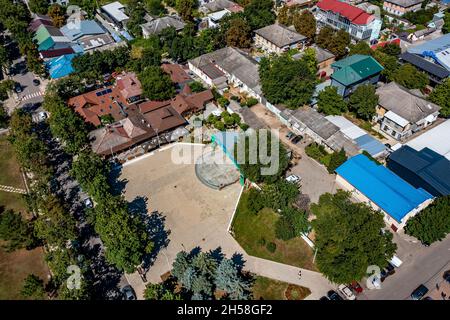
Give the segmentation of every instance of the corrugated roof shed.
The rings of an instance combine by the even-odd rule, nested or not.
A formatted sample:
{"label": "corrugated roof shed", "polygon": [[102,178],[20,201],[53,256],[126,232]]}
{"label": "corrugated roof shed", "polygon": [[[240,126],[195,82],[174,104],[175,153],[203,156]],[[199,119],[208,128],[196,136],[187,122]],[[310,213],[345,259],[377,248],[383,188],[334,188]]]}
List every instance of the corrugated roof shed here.
{"label": "corrugated roof shed", "polygon": [[400,55],[400,59],[413,65],[435,76],[440,79],[444,79],[450,76],[450,71],[443,67],[439,65],[426,60],[418,55],[407,52],[405,52]]}
{"label": "corrugated roof shed", "polygon": [[90,20],[82,20],[75,23],[71,23],[67,24],[60,29],[63,34],[72,41],[79,39],[81,37],[88,35],[95,35],[102,34],[106,33],[100,25],[96,21]]}
{"label": "corrugated roof shed", "polygon": [[402,219],[410,212],[426,201],[433,198],[433,196],[421,188],[416,189],[387,168],[372,161],[364,155],[358,155],[349,159],[342,165],[335,170],[338,174],[374,203],[398,222],[402,222]]}
{"label": "corrugated roof shed", "polygon": [[46,63],[50,76],[53,79],[64,77],[72,73],[74,70],[71,63],[73,58],[77,55],[75,54],[67,54],[50,60]]}

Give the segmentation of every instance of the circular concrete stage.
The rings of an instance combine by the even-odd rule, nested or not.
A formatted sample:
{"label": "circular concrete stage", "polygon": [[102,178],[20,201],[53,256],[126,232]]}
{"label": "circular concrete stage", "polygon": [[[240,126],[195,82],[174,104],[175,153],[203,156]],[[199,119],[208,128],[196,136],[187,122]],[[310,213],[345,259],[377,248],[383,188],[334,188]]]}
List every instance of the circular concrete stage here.
{"label": "circular concrete stage", "polygon": [[205,153],[196,160],[195,167],[196,176],[202,183],[211,188],[216,189],[220,189],[226,186],[234,183],[239,180],[240,174],[234,163],[230,160],[220,148],[215,148],[214,150]]}

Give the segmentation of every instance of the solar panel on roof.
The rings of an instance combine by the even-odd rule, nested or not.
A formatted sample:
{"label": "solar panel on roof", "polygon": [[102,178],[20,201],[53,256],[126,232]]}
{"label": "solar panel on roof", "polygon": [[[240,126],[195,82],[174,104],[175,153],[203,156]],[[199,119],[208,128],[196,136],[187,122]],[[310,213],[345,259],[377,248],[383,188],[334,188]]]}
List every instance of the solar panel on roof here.
{"label": "solar panel on roof", "polygon": [[96,95],[98,97],[102,95],[101,92],[97,92]]}
{"label": "solar panel on roof", "polygon": [[110,87],[108,90],[107,88],[107,93],[111,93],[112,91],[112,89]]}

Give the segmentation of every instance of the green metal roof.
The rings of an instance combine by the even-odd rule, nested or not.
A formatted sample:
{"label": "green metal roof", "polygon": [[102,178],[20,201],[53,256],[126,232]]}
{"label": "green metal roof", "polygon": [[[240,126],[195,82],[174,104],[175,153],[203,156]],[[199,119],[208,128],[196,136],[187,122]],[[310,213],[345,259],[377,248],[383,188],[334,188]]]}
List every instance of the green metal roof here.
{"label": "green metal roof", "polygon": [[358,82],[368,78],[379,73],[384,69],[373,57],[365,55],[361,55],[357,54],[338,61],[332,64],[332,66],[335,70],[331,77],[342,84],[347,86]]}
{"label": "green metal roof", "polygon": [[33,40],[36,40],[38,45],[39,45],[51,36],[49,32],[45,26],[43,25],[41,25],[36,32],[34,37]]}

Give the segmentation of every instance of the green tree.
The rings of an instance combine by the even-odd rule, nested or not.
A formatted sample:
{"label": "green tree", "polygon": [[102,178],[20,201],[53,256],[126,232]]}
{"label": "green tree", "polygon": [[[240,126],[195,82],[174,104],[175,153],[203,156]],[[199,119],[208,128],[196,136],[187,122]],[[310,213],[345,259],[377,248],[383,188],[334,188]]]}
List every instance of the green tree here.
{"label": "green tree", "polygon": [[366,55],[371,55],[373,54],[373,50],[372,50],[367,42],[366,42],[363,41],[359,42],[354,45],[350,45],[349,56],[357,54]]}
{"label": "green tree", "polygon": [[285,55],[262,59],[259,69],[259,73],[261,80],[262,90],[266,98],[273,104],[285,104],[288,108],[295,109],[301,107],[309,102],[315,89],[316,80],[307,63],[303,60],[295,60]]}
{"label": "green tree", "polygon": [[433,203],[423,210],[418,214],[407,221],[405,228],[405,232],[409,235],[413,236],[420,240],[423,244],[429,245],[437,241],[444,239],[450,232],[450,217],[449,213],[450,209],[450,196],[445,196],[436,199]]}
{"label": "green tree", "polygon": [[128,206],[122,196],[112,197],[114,196],[108,196],[98,203],[94,209],[94,226],[102,241],[106,248],[105,256],[107,260],[118,268],[128,273],[134,272],[137,266],[141,264],[145,255],[149,254],[153,249],[153,243],[150,239],[150,233],[141,215],[131,215],[128,210]]}
{"label": "green tree", "polygon": [[428,83],[429,80],[426,74],[418,70],[410,64],[404,64],[398,68],[395,72],[393,76],[394,81],[403,86],[409,89],[424,89]]}
{"label": "green tree", "polygon": [[29,0],[28,3],[30,10],[34,13],[43,14],[47,14],[47,12],[49,8],[49,4],[48,0]]}
{"label": "green tree", "polygon": [[194,17],[194,10],[196,9],[197,5],[197,1],[193,0],[176,0],[176,5],[175,7],[177,11],[183,20],[188,21],[192,21]]}
{"label": "green tree", "polygon": [[442,28],[442,32],[445,34],[449,33],[450,31],[450,12],[445,12],[444,19],[444,24]]}
{"label": "green tree", "polygon": [[346,53],[347,52],[347,48],[350,44],[351,39],[349,34],[346,31],[342,30],[338,30],[334,35],[333,37],[329,48],[326,48],[330,51],[339,58],[339,57],[343,57]]}
{"label": "green tree", "polygon": [[9,122],[9,116],[6,110],[3,105],[3,104],[0,103],[0,128],[6,128],[8,126]]}
{"label": "green tree", "polygon": [[23,282],[23,286],[21,291],[21,295],[26,298],[30,298],[34,300],[43,300],[45,292],[44,287],[44,281],[37,276],[33,274],[29,274],[24,280]]}
{"label": "green tree", "polygon": [[55,27],[60,28],[64,25],[65,21],[65,16],[64,9],[58,4],[54,4],[50,6],[48,10],[48,14],[52,20],[53,24]]}
{"label": "green tree", "polygon": [[327,167],[328,172],[330,173],[334,173],[337,168],[345,162],[347,161],[347,157],[344,149],[342,148],[340,151],[336,152],[336,151],[331,154],[330,161]]}
{"label": "green tree", "polygon": [[299,189],[296,183],[289,182],[284,179],[281,179],[273,183],[267,184],[263,186],[261,196],[261,200],[265,207],[267,207],[277,211],[280,210],[284,210],[289,207],[298,196],[299,194]]}
{"label": "green tree", "polygon": [[[244,176],[250,180],[257,183],[261,182],[272,183],[278,180],[284,173],[288,165],[289,161],[286,150],[275,135],[274,135],[269,131],[258,131],[249,135],[241,135],[235,145],[234,157],[239,163],[239,167]],[[257,145],[254,149],[250,147],[251,143],[250,141],[256,141]],[[272,149],[272,139],[277,139],[273,142],[274,146]],[[266,161],[262,162],[263,157],[267,157]],[[264,140],[266,144],[264,151]],[[256,154],[252,154],[254,150]],[[263,133],[266,136],[262,137]]]}
{"label": "green tree", "polygon": [[163,14],[167,13],[167,11],[164,6],[162,2],[162,0],[144,0],[145,6],[150,14],[158,16]]}
{"label": "green tree", "polygon": [[309,229],[309,224],[306,213],[292,207],[288,207],[283,209],[280,216],[275,225],[275,233],[277,238],[285,241],[300,236],[300,234],[305,232]]}
{"label": "green tree", "polygon": [[294,16],[296,13],[296,11],[294,7],[285,5],[278,10],[277,19],[278,23],[283,24],[281,25],[289,26],[293,25],[294,20]]}
{"label": "green tree", "polygon": [[228,46],[230,46],[242,48],[246,48],[250,47],[251,43],[251,29],[243,19],[239,18],[235,18],[230,21],[230,25],[226,33],[226,42]]}
{"label": "green tree", "polygon": [[440,106],[441,107],[440,112],[441,115],[445,117],[449,117],[450,115],[450,79],[445,79],[441,84],[436,86],[429,96],[430,101]]}
{"label": "green tree", "polygon": [[349,193],[340,190],[334,195],[327,193],[321,196],[318,203],[311,205],[311,210],[316,217],[312,222],[316,235],[315,246],[317,250],[316,262],[319,269],[329,280],[335,283],[344,284],[360,280],[366,276],[367,266],[376,265],[381,268],[385,267],[396,251],[396,245],[392,242],[393,234],[389,231],[380,232],[385,226],[382,213],[374,210],[365,204],[352,202]]}
{"label": "green tree", "polygon": [[331,28],[327,26],[321,28],[317,36],[316,43],[318,46],[324,49],[328,49],[329,48],[334,34],[334,30]]}
{"label": "green tree", "polygon": [[26,248],[30,248],[34,247],[37,243],[36,239],[33,232],[33,225],[22,218],[21,214],[15,213],[11,210],[4,210],[4,208],[0,206],[0,239],[5,242],[1,246],[9,252],[19,249]]}
{"label": "green tree", "polygon": [[145,70],[138,74],[138,76],[142,86],[144,95],[151,100],[167,100],[175,96],[176,93],[174,85],[171,80],[170,76],[162,71],[160,67],[152,66],[145,69]]}
{"label": "green tree", "polygon": [[4,71],[8,70],[11,64],[11,60],[9,56],[8,52],[5,47],[6,46],[0,46],[0,65],[1,71],[6,72]]}
{"label": "green tree", "polygon": [[375,110],[378,103],[378,95],[376,94],[376,90],[374,86],[369,84],[358,86],[356,90],[351,94],[349,101],[349,110],[354,112],[360,118],[367,120],[371,120],[375,114],[376,110]]}
{"label": "green tree", "polygon": [[316,32],[316,20],[313,14],[309,11],[305,10],[300,13],[295,14],[293,19],[293,23],[295,28],[297,32],[303,35],[309,39],[312,40],[314,39]]}
{"label": "green tree", "polygon": [[302,60],[306,63],[311,74],[317,74],[318,70],[317,64],[316,53],[315,49],[311,47],[309,48],[308,48],[303,51]]}
{"label": "green tree", "polygon": [[348,108],[346,103],[343,99],[337,92],[337,88],[333,86],[328,86],[318,94],[317,100],[318,110],[323,113],[327,115],[340,115],[345,112],[346,112]]}
{"label": "green tree", "polygon": [[379,50],[384,53],[388,55],[397,57],[401,53],[401,49],[400,46],[394,43],[389,43],[378,49]]}
{"label": "green tree", "polygon": [[215,277],[215,284],[218,290],[222,290],[228,293],[228,298],[235,300],[245,300],[249,299],[250,295],[251,286],[248,280],[243,277],[236,264],[232,260],[228,259],[223,259],[217,268],[217,271]]}
{"label": "green tree", "polygon": [[181,300],[181,296],[179,294],[175,294],[172,289],[171,291],[164,283],[152,284],[151,283],[146,286],[146,288],[144,292],[144,298],[147,300]]}
{"label": "green tree", "polygon": [[276,19],[276,16],[273,9],[275,3],[271,0],[251,0],[244,8],[244,15],[248,24],[252,30],[255,30],[266,26],[274,23]]}
{"label": "green tree", "polygon": [[396,57],[394,56],[388,55],[384,53],[379,50],[375,50],[373,54],[374,58],[382,65],[384,69],[381,74],[389,81],[393,80],[398,68],[400,66]]}

